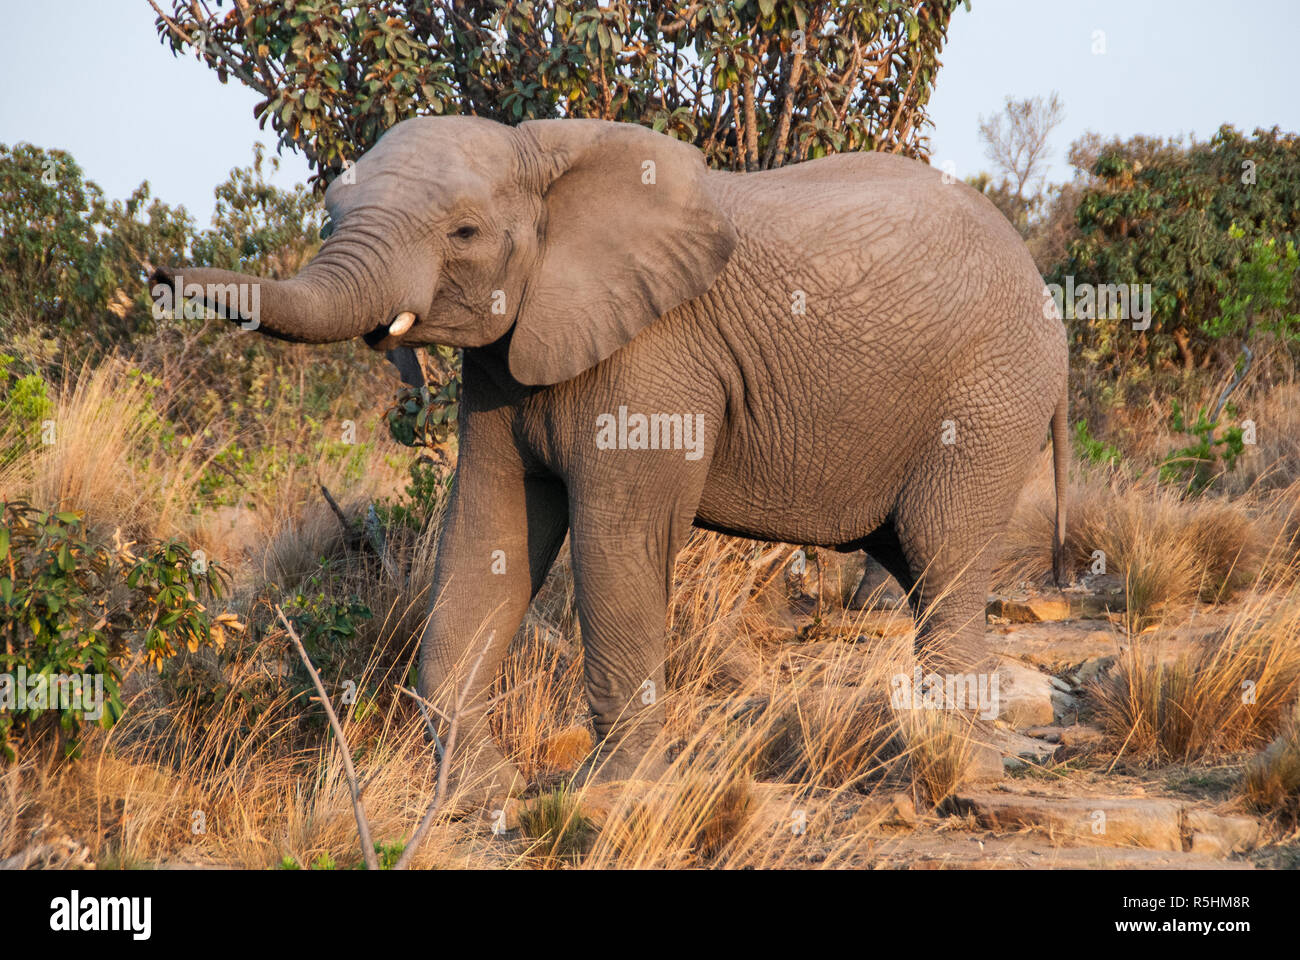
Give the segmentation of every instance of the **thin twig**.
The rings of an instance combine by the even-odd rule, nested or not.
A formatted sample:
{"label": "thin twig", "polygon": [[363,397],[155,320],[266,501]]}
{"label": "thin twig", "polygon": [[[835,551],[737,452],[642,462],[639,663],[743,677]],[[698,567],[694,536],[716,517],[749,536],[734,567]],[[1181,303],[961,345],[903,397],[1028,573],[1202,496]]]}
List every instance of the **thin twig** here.
{"label": "thin twig", "polygon": [[1241,348],[1245,361],[1236,372],[1234,378],[1221,395],[1210,419],[1210,424],[1217,424],[1220,416],[1229,397],[1245,378],[1251,367],[1254,357],[1253,353],[1247,344],[1243,342]]}
{"label": "thin twig", "polygon": [[441,761],[443,750],[443,746],[430,715],[430,711],[436,712],[444,721],[449,720],[444,713],[410,688],[398,686],[397,690],[415,700],[420,710],[422,718],[427,730],[434,742],[437,758]]}
{"label": "thin twig", "polygon": [[317,691],[340,749],[346,778],[348,782],[364,860],[368,869],[378,870],[379,866],[371,836],[370,829],[361,800],[361,791],[352,762],[350,747],[318,673],[312,664],[301,640],[280,607],[275,605],[275,612],[295,645]]}
{"label": "thin twig", "polygon": [[320,489],[327,503],[338,519],[343,529],[345,540],[352,540],[356,538],[355,530],[353,531],[345,515],[327,487],[322,483],[320,483]]}
{"label": "thin twig", "polygon": [[444,800],[449,769],[454,757],[454,751],[463,705],[484,658],[494,639],[495,631],[491,631],[471,669],[465,683],[457,696],[450,720],[447,741],[439,765],[437,781],[434,797],[430,803],[421,822],[408,842],[394,867],[395,871],[405,869],[417,850],[432,824]]}

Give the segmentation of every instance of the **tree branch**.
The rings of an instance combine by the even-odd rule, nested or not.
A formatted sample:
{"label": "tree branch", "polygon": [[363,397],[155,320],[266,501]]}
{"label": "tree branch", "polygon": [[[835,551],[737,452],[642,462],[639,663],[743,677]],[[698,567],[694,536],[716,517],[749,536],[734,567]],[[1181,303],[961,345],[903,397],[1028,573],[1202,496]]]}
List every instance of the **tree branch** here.
{"label": "tree branch", "polygon": [[351,757],[350,747],[324,686],[305,649],[300,638],[280,607],[276,605],[274,609],[280,621],[288,633],[309,673],[326,713],[340,750],[345,774],[349,787],[366,869],[378,870],[379,866],[361,797],[361,791]]}
{"label": "tree branch", "polygon": [[491,631],[483,647],[475,661],[462,688],[457,696],[450,720],[447,741],[440,759],[435,794],[415,832],[406,845],[393,869],[400,870],[406,869],[426,835],[444,801],[449,770],[453,759],[459,725],[463,710],[464,702],[495,635],[495,631]]}

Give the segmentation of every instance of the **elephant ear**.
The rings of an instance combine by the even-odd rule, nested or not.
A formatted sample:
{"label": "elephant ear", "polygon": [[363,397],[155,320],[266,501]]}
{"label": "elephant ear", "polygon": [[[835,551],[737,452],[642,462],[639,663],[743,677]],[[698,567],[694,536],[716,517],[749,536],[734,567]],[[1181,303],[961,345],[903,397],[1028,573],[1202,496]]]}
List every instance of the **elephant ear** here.
{"label": "elephant ear", "polygon": [[707,171],[702,154],[692,146],[637,125],[595,120],[532,120],[519,126],[536,144],[543,205],[535,270],[529,277],[510,346],[510,369],[521,384],[544,385],[568,380],[605,359],[662,314],[708,290],[730,256],[736,241],[734,229],[708,192],[705,182]]}

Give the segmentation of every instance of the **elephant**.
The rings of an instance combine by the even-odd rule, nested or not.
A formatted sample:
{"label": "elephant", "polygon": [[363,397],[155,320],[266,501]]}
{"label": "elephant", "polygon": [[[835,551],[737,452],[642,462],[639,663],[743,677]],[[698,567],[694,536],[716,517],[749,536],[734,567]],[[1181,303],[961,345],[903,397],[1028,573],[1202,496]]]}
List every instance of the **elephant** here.
{"label": "elephant", "polygon": [[[696,147],[639,125],[591,119],[541,119],[510,126],[468,115],[399,121],[324,193],[333,232],[296,277],[272,282],[221,270],[159,268],[154,296],[190,296],[271,337],[318,344],[360,337],[376,350],[395,351],[434,343],[463,348],[458,461],[436,559],[431,610],[419,647],[420,690],[445,728],[454,702],[463,718],[456,756],[493,789],[514,773],[489,734],[484,708],[497,667],[568,536],[587,694],[597,739],[579,773],[607,780],[662,772],[666,626],[676,556],[693,527],[759,540],[865,552],[898,582],[917,621],[917,655],[944,669],[986,670],[993,661],[983,618],[995,541],[1049,435],[1055,474],[1054,575],[1064,575],[1068,341],[1022,238],[987,198],[920,161],[880,152],[846,153],[749,174],[710,170]],[[220,295],[232,284],[259,284],[258,313],[228,309]]]}

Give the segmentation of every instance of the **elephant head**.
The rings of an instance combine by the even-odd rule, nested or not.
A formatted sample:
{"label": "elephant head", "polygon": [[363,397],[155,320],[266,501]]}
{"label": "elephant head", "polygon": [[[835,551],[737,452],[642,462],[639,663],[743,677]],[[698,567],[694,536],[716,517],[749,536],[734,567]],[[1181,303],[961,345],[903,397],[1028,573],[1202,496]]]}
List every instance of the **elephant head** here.
{"label": "elephant head", "polygon": [[[571,378],[609,356],[655,318],[708,290],[736,244],[734,230],[708,193],[703,157],[694,147],[638,126],[594,120],[538,120],[512,128],[473,116],[410,119],[394,126],[351,169],[331,183],[324,197],[333,229],[316,257],[293,279],[272,282],[214,269],[158,270],[153,281],[182,295],[240,284],[259,284],[257,329],[272,336],[299,342],[331,342],[360,337],[379,350],[436,343],[466,348],[491,344],[510,333],[509,364],[512,375],[526,385],[545,385]],[[201,295],[211,308],[215,297]]]}

